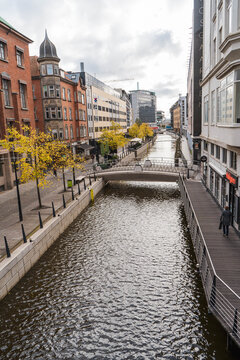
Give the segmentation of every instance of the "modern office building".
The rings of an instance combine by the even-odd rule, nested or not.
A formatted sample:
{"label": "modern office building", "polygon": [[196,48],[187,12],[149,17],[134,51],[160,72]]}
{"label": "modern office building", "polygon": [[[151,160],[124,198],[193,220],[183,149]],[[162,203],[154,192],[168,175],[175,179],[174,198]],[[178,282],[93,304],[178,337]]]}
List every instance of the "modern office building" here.
{"label": "modern office building", "polygon": [[161,110],[158,110],[157,113],[157,123],[158,125],[162,125],[164,121],[165,117],[165,112]]}
{"label": "modern office building", "polygon": [[132,107],[129,94],[123,89],[114,89],[119,92],[121,96],[121,99],[126,102],[126,114],[127,128],[130,128],[133,124],[133,114]]}
{"label": "modern office building", "polygon": [[184,134],[188,140],[188,144],[193,156],[193,161],[199,161],[201,154],[201,141],[200,137],[201,131],[201,87],[200,85],[202,77],[202,59],[203,25],[203,0],[194,0],[193,16],[192,25],[192,41],[189,62],[188,74],[187,83],[187,90],[188,94],[187,99],[188,116],[187,125]]}
{"label": "modern office building", "polygon": [[156,97],[155,93],[150,91],[144,90],[133,90],[131,91],[130,92],[130,98],[132,106],[133,112],[133,118],[134,122],[138,119],[139,119],[144,123],[156,124],[157,120],[156,98]]}
{"label": "modern office building", "polygon": [[[4,138],[8,127],[14,126],[22,132],[22,125],[28,125],[35,128],[32,92],[29,51],[28,47],[32,40],[22,34],[0,17],[0,103],[0,139]],[[0,191],[11,189],[14,184],[14,173],[12,167],[13,152],[9,153],[7,150],[0,148]]]}
{"label": "modern office building", "polygon": [[127,115],[126,102],[121,99],[121,94],[95,77],[84,71],[84,65],[85,64],[81,63],[81,72],[68,72],[69,79],[81,79],[82,83],[86,88],[87,110],[87,117],[88,123],[89,137],[91,144],[95,145],[96,141],[97,141],[101,134],[102,130],[106,129],[110,129],[112,121],[119,123],[125,133],[127,130]]}
{"label": "modern office building", "polygon": [[45,38],[40,47],[39,57],[35,56],[31,57],[31,66],[34,106],[34,112],[36,127],[40,130],[46,132],[51,131],[55,139],[68,141],[73,146],[73,151],[77,153],[84,152],[85,148],[88,143],[88,131],[86,113],[87,113],[86,104],[86,89],[82,84],[81,80],[75,81],[68,78],[68,74],[62,70],[59,66],[60,59],[58,58],[55,45],[50,41],[46,31]]}
{"label": "modern office building", "polygon": [[202,171],[203,179],[208,189],[220,206],[228,205],[232,213],[232,224],[239,232],[240,228],[240,195],[239,186],[240,164],[240,47],[240,3],[236,0],[219,0],[217,1],[205,0],[204,5],[203,50],[203,69],[202,92],[202,129],[201,138],[203,142],[202,151],[202,155],[206,155],[207,161],[202,166]]}

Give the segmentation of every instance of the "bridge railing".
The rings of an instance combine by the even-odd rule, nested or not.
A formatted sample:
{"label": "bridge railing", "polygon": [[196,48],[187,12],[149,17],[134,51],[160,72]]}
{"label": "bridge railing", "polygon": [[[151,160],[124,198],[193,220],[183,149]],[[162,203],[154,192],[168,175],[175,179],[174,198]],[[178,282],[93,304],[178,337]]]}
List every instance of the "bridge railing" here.
{"label": "bridge railing", "polygon": [[179,176],[179,185],[185,209],[185,213],[188,221],[190,233],[199,267],[199,270],[209,309],[216,317],[234,341],[240,346],[240,324],[239,320],[240,302],[240,298],[217,274],[210,255],[203,235],[201,229],[186,188],[183,177]]}
{"label": "bridge railing", "polygon": [[194,168],[192,161],[187,164],[180,159],[165,158],[161,157],[163,158],[159,158],[139,160],[135,159],[131,161],[127,161],[121,160],[123,161],[115,163],[113,162],[106,162],[102,164],[97,165],[91,172],[103,172],[124,171],[144,171],[169,172],[185,174],[190,170],[194,172],[198,170],[198,167]]}

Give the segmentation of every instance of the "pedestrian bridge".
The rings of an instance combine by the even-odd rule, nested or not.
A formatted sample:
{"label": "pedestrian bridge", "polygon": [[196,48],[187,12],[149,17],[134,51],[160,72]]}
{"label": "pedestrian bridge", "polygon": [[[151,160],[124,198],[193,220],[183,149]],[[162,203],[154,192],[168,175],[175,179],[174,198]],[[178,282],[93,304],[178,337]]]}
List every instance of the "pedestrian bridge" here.
{"label": "pedestrian bridge", "polygon": [[[97,166],[95,173],[96,177],[100,177],[107,181],[117,181],[121,180],[130,181],[145,181],[176,182],[179,177],[179,173],[187,177],[194,177],[198,169],[198,166],[188,163],[183,164],[182,160],[165,159],[161,158],[162,159],[149,159],[141,161],[137,161],[127,162],[122,161],[110,167],[110,164],[106,164],[101,166]],[[102,167],[106,167],[105,169]]]}

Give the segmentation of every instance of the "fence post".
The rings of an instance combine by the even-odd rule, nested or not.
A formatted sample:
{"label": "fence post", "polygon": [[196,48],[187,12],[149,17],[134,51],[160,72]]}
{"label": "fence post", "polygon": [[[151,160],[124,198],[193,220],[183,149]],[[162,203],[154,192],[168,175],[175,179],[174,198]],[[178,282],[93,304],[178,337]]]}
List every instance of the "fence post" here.
{"label": "fence post", "polygon": [[38,212],[39,218],[40,228],[43,228],[43,225],[41,217],[40,211]]}
{"label": "fence post", "polygon": [[89,184],[92,185],[91,178],[90,174],[89,177]]}
{"label": "fence post", "polygon": [[94,171],[94,179],[96,183],[96,175]]}
{"label": "fence post", "polygon": [[57,217],[56,216],[53,200],[52,202],[52,207],[53,217]]}
{"label": "fence post", "polygon": [[71,188],[72,196],[72,200],[74,200],[74,194],[73,187]]}
{"label": "fence post", "polygon": [[26,235],[25,232],[23,224],[21,224],[23,238],[23,242],[26,243],[27,243]]}
{"label": "fence post", "polygon": [[78,193],[80,196],[81,192],[79,182],[77,183],[78,185]]}
{"label": "fence post", "polygon": [[66,204],[64,194],[62,196],[63,203],[63,207],[66,208]]}
{"label": "fence post", "polygon": [[86,190],[86,185],[85,178],[83,179],[84,185],[84,190]]}
{"label": "fence post", "polygon": [[6,236],[4,236],[4,240],[5,244],[6,252],[8,258],[11,257],[10,249],[9,249]]}
{"label": "fence post", "polygon": [[234,317],[233,328],[232,330],[234,335],[237,335],[238,329],[238,311],[239,310],[235,309],[235,313]]}

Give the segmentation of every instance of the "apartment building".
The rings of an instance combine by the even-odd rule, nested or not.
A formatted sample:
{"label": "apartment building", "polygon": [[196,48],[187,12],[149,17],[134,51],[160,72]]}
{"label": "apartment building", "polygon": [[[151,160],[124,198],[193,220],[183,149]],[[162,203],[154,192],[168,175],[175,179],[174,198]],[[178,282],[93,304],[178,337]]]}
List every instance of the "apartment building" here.
{"label": "apartment building", "polygon": [[[8,127],[14,126],[21,131],[24,124],[35,128],[31,78],[29,50],[28,46],[33,41],[15,29],[8,23],[0,17],[0,139],[4,138]],[[0,191],[11,189],[14,184],[14,174],[12,164],[14,153],[0,148]]]}
{"label": "apartment building", "polygon": [[192,21],[192,38],[188,72],[187,85],[188,93],[187,100],[188,118],[186,130],[184,133],[188,141],[189,148],[192,153],[192,157],[193,161],[199,161],[201,156],[201,110],[202,106],[201,95],[202,66],[202,54],[203,32],[203,0],[194,0],[193,14]]}
{"label": "apartment building", "polygon": [[112,121],[119,123],[125,133],[127,130],[127,108],[126,101],[121,98],[121,94],[95,77],[84,71],[84,64],[81,63],[81,72],[68,72],[69,79],[80,79],[86,88],[87,114],[89,137],[89,144],[95,147],[96,154],[99,151],[97,143],[102,131],[105,129],[110,129]]}
{"label": "apartment building", "polygon": [[174,103],[170,109],[171,121],[171,126],[173,127],[174,131],[180,134],[181,133],[186,132],[183,134],[186,134],[187,124],[187,97],[180,94],[178,100]]}
{"label": "apartment building", "polygon": [[34,106],[34,113],[36,128],[45,132],[51,131],[55,139],[64,140],[70,142],[74,152],[78,153],[88,149],[88,133],[86,99],[86,89],[83,85],[80,79],[70,79],[69,75],[59,67],[60,59],[58,58],[55,45],[50,41],[46,31],[45,38],[40,47],[39,57],[35,56],[31,57],[31,69],[33,90]]}
{"label": "apartment building", "polygon": [[240,230],[240,193],[239,185],[240,165],[240,49],[240,3],[236,0],[205,0],[204,4],[203,31],[203,69],[202,92],[202,131],[201,138],[203,142],[202,151],[202,155],[206,155],[207,161],[202,166],[202,172],[203,180],[212,195],[221,207],[228,205],[232,213],[232,225],[238,230]]}

